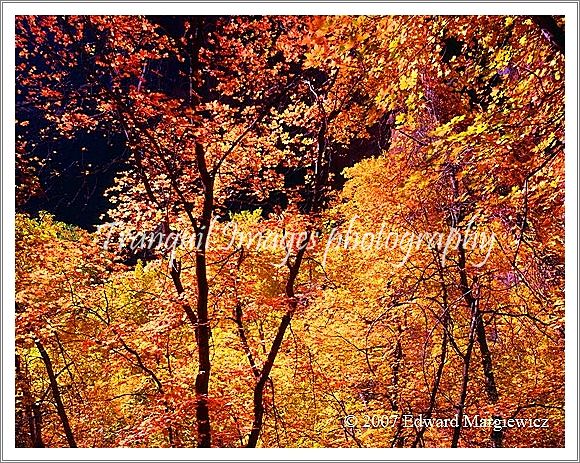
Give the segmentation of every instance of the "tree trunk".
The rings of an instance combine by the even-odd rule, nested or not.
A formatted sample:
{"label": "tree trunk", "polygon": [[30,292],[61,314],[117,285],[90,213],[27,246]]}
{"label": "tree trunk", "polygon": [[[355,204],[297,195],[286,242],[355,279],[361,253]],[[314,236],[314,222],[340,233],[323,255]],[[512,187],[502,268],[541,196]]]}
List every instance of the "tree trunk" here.
{"label": "tree trunk", "polygon": [[33,447],[38,448],[44,448],[45,446],[42,439],[42,420],[41,403],[38,401],[32,403],[32,424],[31,428],[32,434],[32,441]]}
{"label": "tree trunk", "polygon": [[476,339],[479,346],[482,360],[482,365],[485,378],[485,387],[487,395],[491,403],[497,403],[499,396],[495,381],[491,353],[487,341],[486,333],[482,315],[480,310],[478,301],[473,295],[473,290],[468,283],[466,267],[466,259],[464,245],[464,238],[462,235],[458,246],[459,258],[458,262],[460,278],[460,285],[463,296],[472,313],[472,316],[475,322]]}
{"label": "tree trunk", "polygon": [[[479,306],[479,296],[475,295],[475,280],[473,287],[469,282],[467,271],[467,267],[465,247],[465,235],[460,231],[458,246],[458,260],[457,264],[459,273],[459,286],[463,297],[471,313],[470,343],[465,358],[464,365],[468,367],[470,362],[470,358],[472,353],[472,333],[480,348],[482,366],[485,379],[485,387],[486,393],[491,404],[497,403],[499,396],[494,376],[491,352],[488,346],[484,322]],[[458,182],[456,178],[456,168],[452,165],[451,172],[451,181],[454,200],[459,199],[459,189]],[[458,227],[461,221],[466,217],[460,205],[454,204],[456,210],[458,210],[457,215],[452,218],[453,227]],[[467,391],[467,385],[469,377],[468,371],[464,371],[464,387],[460,404],[460,414],[463,415],[464,402]],[[461,423],[459,423],[459,428],[455,430],[453,440],[454,444],[457,445],[461,427]],[[495,445],[502,440],[494,438],[493,441]]]}
{"label": "tree trunk", "polygon": [[76,448],[77,446],[68,418],[61,396],[59,388],[53,368],[51,360],[41,341],[37,339],[35,343],[39,351],[45,366],[49,379],[51,391],[57,408],[58,415],[62,423],[63,427],[69,447]]}
{"label": "tree trunk", "polygon": [[256,447],[262,427],[263,423],[264,408],[263,401],[264,388],[283,340],[285,332],[289,325],[293,314],[293,309],[291,309],[284,315],[280,324],[275,338],[269,353],[266,363],[265,363],[260,376],[255,386],[253,399],[254,415],[254,419],[247,446],[248,448],[252,448]]}
{"label": "tree trunk", "polygon": [[21,448],[31,447],[40,448],[44,448],[45,446],[42,440],[42,423],[41,402],[34,400],[30,391],[29,376],[22,371],[20,358],[17,353],[15,357],[16,381],[16,388],[21,390],[21,396],[17,393],[16,397],[15,438],[16,447]]}
{"label": "tree trunk", "polygon": [[198,447],[211,447],[211,430],[208,403],[208,395],[211,364],[210,355],[210,347],[211,329],[209,323],[208,305],[209,289],[207,274],[206,249],[213,208],[213,191],[214,185],[213,178],[207,169],[204,150],[200,144],[196,144],[195,152],[197,165],[203,182],[204,194],[202,215],[198,229],[199,243],[195,258],[198,295],[196,308],[198,325],[198,373],[195,384],[195,388],[197,400],[196,413],[198,432]]}
{"label": "tree trunk", "polygon": [[264,407],[263,402],[264,388],[269,378],[270,373],[284,338],[285,333],[290,323],[298,304],[295,296],[294,285],[299,272],[306,248],[311,236],[311,231],[309,230],[300,246],[295,258],[294,262],[290,267],[290,273],[286,285],[285,292],[289,302],[289,308],[283,317],[263,368],[254,389],[254,397],[253,401],[254,411],[254,419],[247,446],[248,448],[252,448],[256,447],[263,424]]}
{"label": "tree trunk", "polygon": [[469,380],[469,372],[470,366],[474,343],[476,324],[475,319],[472,318],[470,326],[470,330],[467,349],[465,354],[460,395],[459,401],[456,407],[457,411],[457,426],[454,428],[451,447],[457,449],[459,440],[461,434],[463,418]]}

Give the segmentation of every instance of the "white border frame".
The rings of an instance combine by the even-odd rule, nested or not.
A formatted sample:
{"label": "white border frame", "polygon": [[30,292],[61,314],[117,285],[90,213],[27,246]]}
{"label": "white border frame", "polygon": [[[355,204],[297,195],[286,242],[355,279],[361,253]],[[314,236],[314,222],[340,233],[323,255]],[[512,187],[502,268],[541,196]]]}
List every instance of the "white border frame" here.
{"label": "white border frame", "polygon": [[[83,3],[61,2],[2,2],[2,96],[2,309],[2,461],[86,461],[121,460],[154,461],[218,460],[270,461],[297,460],[391,460],[474,461],[497,460],[528,461],[578,461],[578,316],[578,274],[577,270],[578,246],[578,144],[578,2],[432,2],[331,2],[283,2],[275,3],[253,2],[137,2],[104,1]],[[206,449],[128,449],[124,448],[96,449],[15,449],[14,418],[14,281],[15,147],[14,123],[15,117],[15,60],[14,51],[15,15],[20,14],[192,14],[292,14],[296,15],[323,14],[403,14],[407,15],[430,14],[461,14],[517,15],[530,14],[566,15],[566,202],[566,412],[565,449],[490,449],[486,448],[430,449]]]}

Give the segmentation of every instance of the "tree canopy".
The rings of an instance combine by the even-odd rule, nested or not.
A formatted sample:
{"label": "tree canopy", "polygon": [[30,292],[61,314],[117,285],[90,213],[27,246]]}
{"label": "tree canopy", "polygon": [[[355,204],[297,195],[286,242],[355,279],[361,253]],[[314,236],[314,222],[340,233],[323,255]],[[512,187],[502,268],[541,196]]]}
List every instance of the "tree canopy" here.
{"label": "tree canopy", "polygon": [[[564,437],[564,17],[529,16],[18,16],[16,20],[16,215],[16,440],[24,447],[562,447]],[[70,196],[67,218],[80,214],[73,205],[92,186],[55,186],[75,165],[82,175],[109,178],[85,203],[97,200],[102,214],[90,227],[40,209],[44,199],[56,194]],[[94,141],[114,139],[113,149]]]}

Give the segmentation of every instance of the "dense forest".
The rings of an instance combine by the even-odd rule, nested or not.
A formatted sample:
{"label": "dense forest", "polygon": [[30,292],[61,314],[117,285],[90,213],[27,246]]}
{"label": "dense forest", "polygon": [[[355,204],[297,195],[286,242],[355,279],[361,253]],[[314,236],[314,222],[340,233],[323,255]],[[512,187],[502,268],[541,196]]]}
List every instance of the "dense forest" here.
{"label": "dense forest", "polygon": [[21,447],[563,447],[564,439],[564,17],[540,16],[20,16],[16,17],[16,446]]}

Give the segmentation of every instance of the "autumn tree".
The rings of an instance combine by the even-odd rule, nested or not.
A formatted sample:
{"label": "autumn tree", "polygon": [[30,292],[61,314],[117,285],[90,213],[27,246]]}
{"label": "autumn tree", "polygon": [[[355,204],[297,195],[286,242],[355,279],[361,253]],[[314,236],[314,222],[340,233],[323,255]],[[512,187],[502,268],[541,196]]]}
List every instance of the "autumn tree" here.
{"label": "autumn tree", "polygon": [[[563,435],[563,364],[564,64],[563,19],[542,17],[328,16],[203,17],[199,16],[23,16],[17,18],[17,197],[21,204],[42,193],[43,149],[55,140],[74,138],[84,133],[121,134],[126,148],[126,166],[107,193],[112,205],[95,234],[57,223],[50,215],[17,218],[17,336],[20,436],[25,446],[454,446],[562,445]],[[386,429],[349,428],[342,418],[351,413],[438,416],[529,416],[541,409],[554,423],[552,430],[503,430],[391,426]],[[379,227],[383,226],[399,242],[381,245]]]}
{"label": "autumn tree", "polygon": [[[131,169],[119,179],[114,198],[120,205],[110,216],[121,221],[123,232],[152,229],[162,222],[167,229],[189,230],[198,237],[194,272],[189,276],[194,282],[195,303],[184,307],[195,332],[198,349],[198,374],[195,381],[199,446],[210,446],[210,417],[207,403],[210,373],[210,328],[207,241],[211,223],[216,213],[226,210],[228,200],[240,184],[250,189],[258,199],[285,181],[278,169],[301,169],[311,176],[311,189],[302,212],[315,212],[322,200],[324,186],[329,177],[326,124],[340,113],[339,103],[345,104],[344,96],[333,100],[334,111],[327,115],[323,92],[329,92],[328,75],[305,72],[300,64],[304,50],[299,37],[303,26],[294,18],[179,18],[180,32],[168,31],[166,20],[158,18],[120,17],[47,17],[43,18],[20,18],[18,23],[22,62],[18,67],[20,83],[28,90],[22,98],[29,106],[38,98],[37,109],[45,111],[44,117],[51,125],[41,137],[56,129],[62,136],[73,136],[80,130],[116,130],[124,133],[130,152]],[[296,306],[294,286],[306,249],[297,242],[296,255],[290,258],[285,292],[289,307],[280,324],[268,357],[255,384],[254,423],[248,445],[255,446],[262,426],[262,395],[282,340]],[[178,294],[187,292],[181,260],[174,260],[168,270]],[[61,42],[65,45],[58,51],[44,49],[48,40]],[[288,190],[288,201],[298,201],[296,194]],[[304,118],[303,124],[295,124],[299,112]],[[25,66],[31,60],[39,64],[31,69]],[[304,244],[312,232],[308,224]]]}
{"label": "autumn tree", "polygon": [[[429,241],[421,252],[413,243],[412,260],[405,262],[405,252],[381,257],[379,285],[387,279],[385,311],[372,320],[371,328],[388,318],[393,335],[392,388],[401,389],[400,372],[402,359],[417,359],[418,355],[412,346],[404,347],[404,331],[418,329],[408,325],[410,316],[434,317],[425,327],[424,344],[435,351],[427,403],[418,407],[429,417],[436,408],[449,357],[454,352],[462,366],[454,373],[463,379],[452,403],[461,419],[468,406],[469,380],[480,376],[488,407],[494,416],[509,417],[531,406],[558,410],[562,399],[560,386],[542,392],[530,403],[522,404],[520,394],[502,380],[506,370],[514,373],[513,359],[494,344],[499,340],[514,338],[513,332],[502,334],[502,328],[519,324],[535,341],[528,345],[526,337],[517,340],[526,352],[538,345],[562,355],[561,327],[563,312],[563,280],[547,285],[538,274],[548,270],[552,278],[563,278],[563,86],[563,58],[558,47],[553,47],[530,18],[481,18],[471,22],[461,18],[357,18],[349,22],[334,18],[321,21],[319,37],[312,53],[318,58],[335,60],[338,66],[354,67],[352,63],[363,61],[369,90],[374,89],[376,106],[396,112],[395,134],[390,150],[382,158],[357,166],[345,190],[347,202],[340,209],[347,218],[355,214],[362,216],[359,232],[381,221],[418,237],[442,231],[453,240],[454,251],[450,255],[444,241]],[[487,257],[477,249],[468,249],[468,241],[482,232],[495,236],[498,249]],[[555,374],[549,384],[561,384],[561,376],[548,363],[543,366],[547,375]],[[414,446],[423,444],[425,428],[405,441]],[[403,268],[383,269],[383,261],[404,262]],[[451,446],[458,446],[462,427],[456,427],[451,438]],[[502,446],[501,432],[491,435],[493,445]],[[542,238],[532,230],[542,230],[547,220],[549,232]],[[479,351],[481,370],[475,369],[475,348]],[[363,34],[371,28],[381,32],[373,37]],[[436,341],[432,330],[442,330]],[[459,313],[462,301],[468,313]],[[419,405],[408,401],[410,411]],[[553,294],[548,288],[561,288]],[[406,69],[401,75],[395,67]]]}

